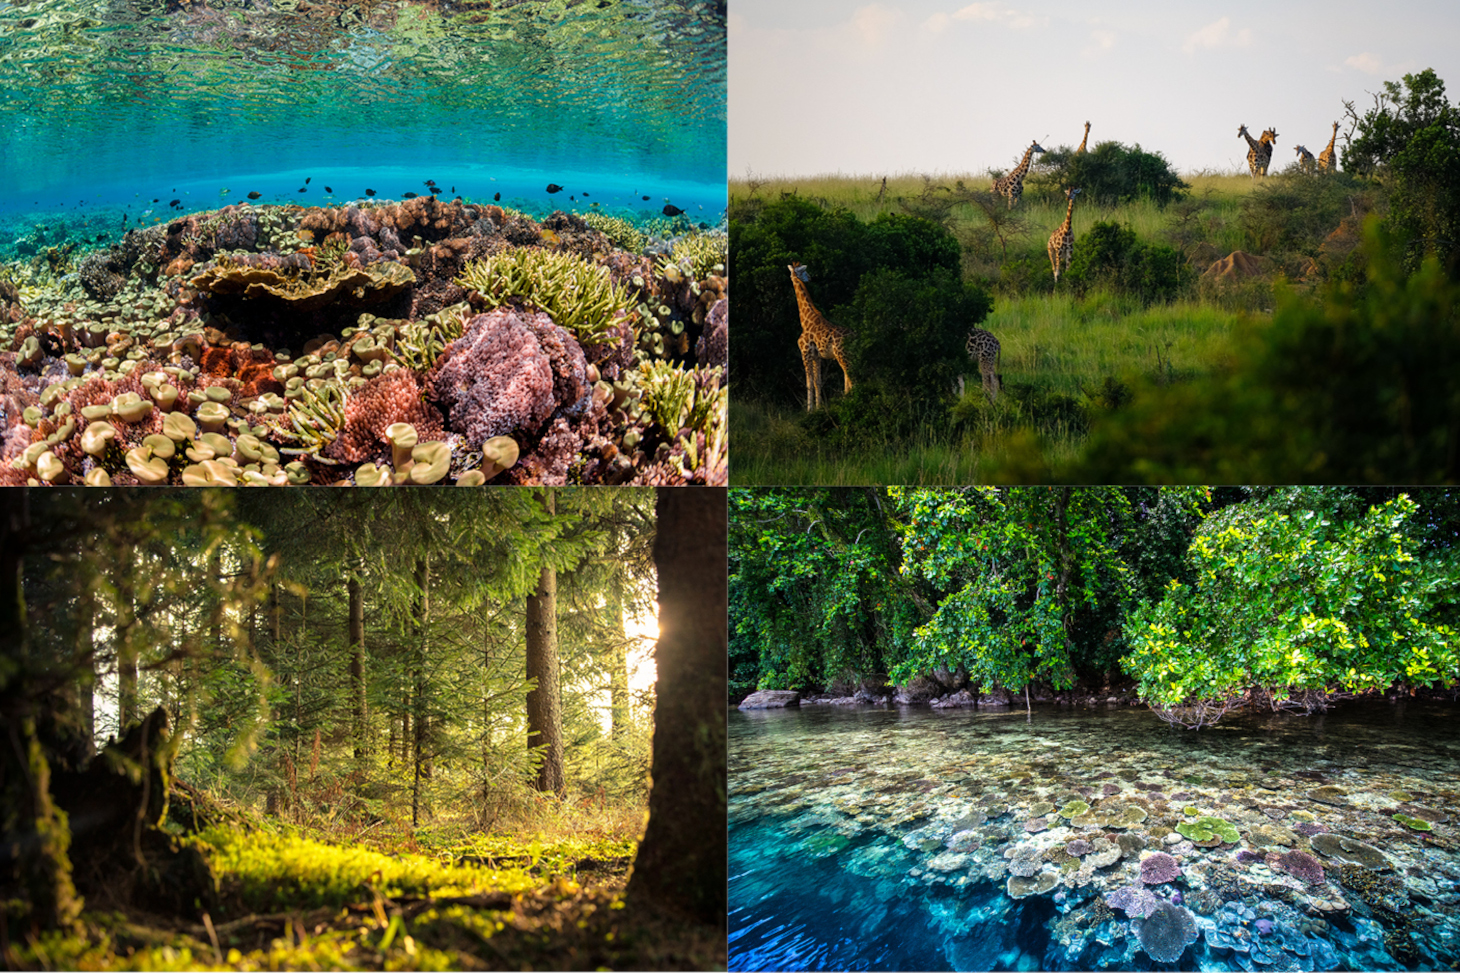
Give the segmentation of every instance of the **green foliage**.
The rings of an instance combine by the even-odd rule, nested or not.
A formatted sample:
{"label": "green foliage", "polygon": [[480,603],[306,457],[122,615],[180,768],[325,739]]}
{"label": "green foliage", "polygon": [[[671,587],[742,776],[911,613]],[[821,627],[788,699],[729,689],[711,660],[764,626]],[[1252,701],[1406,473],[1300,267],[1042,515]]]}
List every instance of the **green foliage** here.
{"label": "green foliage", "polygon": [[1358,120],[1356,134],[1343,158],[1345,168],[1364,174],[1377,175],[1390,188],[1390,224],[1403,241],[1410,267],[1417,266],[1423,257],[1434,256],[1453,274],[1460,266],[1460,107],[1449,102],[1443,82],[1431,68],[1418,73],[1405,75],[1402,84],[1387,81],[1374,107]]}
{"label": "green foliage", "polygon": [[1355,482],[1448,483],[1460,479],[1460,287],[1431,260],[1409,276],[1394,258],[1381,229],[1373,219],[1366,225],[1365,248],[1369,264],[1367,286],[1333,283],[1316,300],[1288,294],[1271,320],[1247,323],[1230,353],[1234,368],[1205,382],[1141,389],[1131,405],[1097,419],[1081,459],[1059,473],[1078,482],[1192,482],[1207,478],[1236,483]]}
{"label": "green foliage", "polygon": [[1248,251],[1262,254],[1289,253],[1316,256],[1325,239],[1353,209],[1355,200],[1361,197],[1363,190],[1352,177],[1340,173],[1319,179],[1290,169],[1262,180],[1241,202],[1237,223],[1242,236],[1242,247]]}
{"label": "green foliage", "polygon": [[1209,520],[1194,539],[1189,551],[1194,581],[1171,581],[1161,600],[1145,603],[1128,618],[1125,635],[1133,648],[1124,665],[1138,680],[1141,696],[1157,707],[1233,699],[1256,687],[1278,704],[1295,697],[1308,702],[1331,691],[1382,690],[1398,680],[1409,684],[1450,683],[1460,677],[1460,662],[1446,605],[1460,587],[1460,571],[1454,558],[1419,561],[1407,532],[1418,505],[1402,496],[1350,523],[1333,523],[1316,512],[1266,514],[1260,507],[1236,506]]}
{"label": "green foliage", "polygon": [[1084,153],[1077,153],[1066,147],[1052,150],[1041,157],[1030,182],[1041,191],[1053,195],[1061,195],[1064,187],[1081,187],[1086,201],[1106,205],[1137,200],[1151,200],[1162,206],[1181,199],[1190,186],[1181,179],[1161,153],[1146,152],[1138,145],[1129,147],[1117,142],[1101,142]]}
{"label": "green foliage", "polygon": [[875,269],[897,270],[908,276],[921,276],[940,268],[957,272],[961,249],[952,234],[937,224],[911,216],[886,213],[865,224],[845,208],[825,208],[791,193],[771,203],[738,206],[732,215],[730,231],[730,265],[736,284],[735,337],[729,354],[741,393],[756,397],[804,397],[804,374],[796,343],[800,332],[799,310],[786,266],[796,260],[810,268],[812,301],[835,323],[842,324],[830,310],[853,300],[863,275]]}
{"label": "green foliage", "polygon": [[1131,228],[1108,222],[1096,222],[1077,242],[1068,271],[1068,280],[1081,290],[1096,287],[1106,287],[1115,292],[1133,294],[1148,302],[1170,300],[1195,280],[1195,272],[1185,262],[1178,250],[1164,244],[1142,242]]}
{"label": "green foliage", "polygon": [[970,364],[965,346],[969,331],[985,319],[992,309],[992,300],[982,286],[962,283],[956,271],[939,268],[921,277],[890,269],[873,270],[864,276],[849,307],[836,309],[839,320],[852,329],[848,350],[854,376],[897,402],[904,399],[916,403],[936,403],[947,399],[959,375],[970,370],[977,376],[977,364]]}
{"label": "green foliage", "polygon": [[535,248],[510,248],[468,264],[456,283],[467,289],[477,291],[490,300],[505,304],[510,299],[520,300],[543,310],[559,325],[572,332],[581,343],[587,345],[605,342],[618,315],[628,313],[631,303],[625,287],[613,282],[607,268],[590,263],[572,253],[547,251]]}

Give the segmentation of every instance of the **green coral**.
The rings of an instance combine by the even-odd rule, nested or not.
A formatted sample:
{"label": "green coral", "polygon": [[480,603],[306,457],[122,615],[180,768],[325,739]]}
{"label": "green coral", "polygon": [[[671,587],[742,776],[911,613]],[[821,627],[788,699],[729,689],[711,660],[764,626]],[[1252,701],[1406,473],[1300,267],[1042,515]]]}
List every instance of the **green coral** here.
{"label": "green coral", "polygon": [[685,428],[698,432],[707,432],[723,406],[721,392],[726,390],[705,387],[708,383],[695,381],[707,370],[684,368],[677,364],[665,361],[647,361],[639,369],[642,406],[666,434],[672,435]]}
{"label": "green coral", "polygon": [[590,263],[571,253],[557,253],[531,248],[516,248],[469,263],[456,283],[500,304],[515,299],[534,306],[547,313],[555,323],[571,331],[582,345],[601,344],[609,340],[611,331],[619,314],[627,314],[631,306],[625,287],[615,284],[606,268]]}
{"label": "green coral", "polygon": [[1193,842],[1206,842],[1215,837],[1220,838],[1225,843],[1235,843],[1241,838],[1235,826],[1220,818],[1209,816],[1204,816],[1192,822],[1181,822],[1176,827],[1176,831]]}
{"label": "green coral", "polygon": [[700,280],[714,273],[723,274],[728,258],[728,235],[720,233],[695,233],[678,238],[671,247],[671,256],[675,263],[688,270],[691,279]]}
{"label": "green coral", "polygon": [[1433,830],[1431,823],[1422,819],[1403,814],[1394,814],[1393,819],[1399,823],[1415,831],[1428,832]]}
{"label": "green coral", "polygon": [[596,213],[583,214],[583,220],[596,230],[601,232],[617,247],[637,254],[643,252],[647,241],[645,235],[629,221]]}
{"label": "green coral", "polygon": [[1076,800],[1068,803],[1058,811],[1062,817],[1069,818],[1074,818],[1078,816],[1083,815],[1090,809],[1088,804],[1081,800]]}

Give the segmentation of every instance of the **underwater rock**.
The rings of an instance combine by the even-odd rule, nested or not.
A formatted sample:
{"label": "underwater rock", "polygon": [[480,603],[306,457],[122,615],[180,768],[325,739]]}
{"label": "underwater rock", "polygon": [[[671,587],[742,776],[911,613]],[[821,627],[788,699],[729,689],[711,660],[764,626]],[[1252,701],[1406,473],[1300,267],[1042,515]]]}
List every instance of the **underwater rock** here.
{"label": "underwater rock", "polygon": [[748,695],[738,706],[740,710],[779,708],[799,705],[800,693],[795,691],[763,690]]}
{"label": "underwater rock", "polygon": [[1157,903],[1156,910],[1144,918],[1132,920],[1132,924],[1142,946],[1151,958],[1158,962],[1175,962],[1197,938],[1197,927],[1193,915],[1185,908],[1162,901]]}
{"label": "underwater rock", "polygon": [[1307,796],[1314,801],[1334,806],[1342,807],[1347,805],[1347,792],[1342,788],[1335,786],[1323,786],[1308,792]]}
{"label": "underwater rock", "polygon": [[934,699],[930,702],[930,706],[935,709],[964,707],[976,705],[976,700],[967,690],[963,689],[940,699]]}
{"label": "underwater rock", "polygon": [[1164,852],[1155,852],[1141,860],[1140,878],[1145,885],[1157,885],[1169,882],[1180,876],[1182,872],[1175,858]]}

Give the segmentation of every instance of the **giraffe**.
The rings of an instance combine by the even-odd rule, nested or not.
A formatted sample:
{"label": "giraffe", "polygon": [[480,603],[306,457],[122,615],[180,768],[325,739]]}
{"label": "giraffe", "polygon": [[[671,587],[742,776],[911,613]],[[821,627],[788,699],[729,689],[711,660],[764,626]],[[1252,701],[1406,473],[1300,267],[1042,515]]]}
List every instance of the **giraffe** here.
{"label": "giraffe", "polygon": [[1266,132],[1262,141],[1254,140],[1250,135],[1245,124],[1239,127],[1239,136],[1245,139],[1249,145],[1247,160],[1252,178],[1266,174],[1267,160],[1270,156],[1271,149],[1266,145]]}
{"label": "giraffe", "polygon": [[1052,265],[1055,282],[1059,280],[1062,266],[1067,269],[1072,256],[1074,236],[1072,228],[1072,217],[1075,198],[1082,190],[1078,188],[1066,188],[1065,193],[1069,201],[1065,220],[1049,239],[1048,250]]}
{"label": "giraffe", "polygon": [[1295,148],[1298,158],[1298,164],[1301,171],[1310,174],[1314,172],[1316,166],[1314,157],[1303,145],[1297,145]]}
{"label": "giraffe", "polygon": [[1275,129],[1267,128],[1261,135],[1259,143],[1266,148],[1263,155],[1259,160],[1262,175],[1266,177],[1278,134]]}
{"label": "giraffe", "polygon": [[1005,176],[995,181],[993,185],[993,192],[1007,197],[1009,201],[1008,206],[1011,210],[1021,199],[1023,180],[1030,166],[1033,154],[1037,152],[1042,154],[1045,150],[1033,141],[1026,151],[1019,166]]}
{"label": "giraffe", "polygon": [[[970,359],[977,362],[981,374],[983,390],[989,395],[990,401],[996,401],[1000,386],[1000,378],[997,371],[1001,353],[999,340],[990,332],[976,327],[970,330],[965,346]],[[957,391],[961,398],[964,390],[964,376],[959,375]]]}
{"label": "giraffe", "polygon": [[1088,134],[1090,129],[1090,122],[1086,120],[1084,138],[1077,149],[1075,154],[1082,154],[1086,153],[1087,149]]}
{"label": "giraffe", "polygon": [[1333,125],[1333,133],[1328,145],[1319,155],[1317,161],[1318,169],[1323,172],[1331,172],[1336,171],[1336,159],[1335,150],[1336,138],[1340,123],[1336,121]]}
{"label": "giraffe", "polygon": [[847,329],[834,325],[819,312],[810,299],[805,283],[809,278],[809,271],[797,261],[788,265],[799,309],[802,332],[798,341],[804,367],[807,387],[807,411],[820,406],[822,401],[821,358],[835,359],[844,372],[844,392],[850,393],[852,384],[844,350],[844,340],[851,332]]}

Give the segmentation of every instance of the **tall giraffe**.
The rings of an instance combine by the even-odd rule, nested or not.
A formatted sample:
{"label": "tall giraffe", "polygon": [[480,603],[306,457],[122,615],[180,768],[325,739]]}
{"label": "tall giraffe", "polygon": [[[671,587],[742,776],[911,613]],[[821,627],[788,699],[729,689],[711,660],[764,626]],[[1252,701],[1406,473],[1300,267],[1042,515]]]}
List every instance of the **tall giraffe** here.
{"label": "tall giraffe", "polygon": [[1026,151],[1019,166],[1005,176],[995,181],[993,185],[993,192],[1007,197],[1009,201],[1008,205],[1011,210],[1019,201],[1022,195],[1022,186],[1024,178],[1031,164],[1032,156],[1035,152],[1043,153],[1045,150],[1033,141]]}
{"label": "tall giraffe", "polygon": [[1266,173],[1266,158],[1270,156],[1270,151],[1262,141],[1254,140],[1250,135],[1244,123],[1239,128],[1239,136],[1245,139],[1249,146],[1247,160],[1252,178],[1256,178]]}
{"label": "tall giraffe", "polygon": [[1312,174],[1316,171],[1316,165],[1314,157],[1303,145],[1298,145],[1294,147],[1298,157],[1298,164],[1301,172]]}
{"label": "tall giraffe", "polygon": [[844,373],[844,392],[849,393],[853,385],[845,357],[844,339],[850,334],[849,330],[833,324],[822,315],[812,302],[805,285],[809,278],[809,271],[798,262],[792,262],[788,267],[797,299],[802,329],[798,342],[805,372],[807,391],[807,412],[822,404],[821,358],[837,360]]}
{"label": "tall giraffe", "polygon": [[1085,133],[1081,143],[1076,152],[1076,154],[1082,154],[1086,153],[1087,149],[1088,134],[1090,129],[1090,123],[1088,120],[1085,124]]}
{"label": "tall giraffe", "polygon": [[[981,376],[983,389],[992,401],[996,401],[1000,386],[1000,379],[997,371],[1001,354],[1000,344],[997,339],[991,332],[976,327],[970,330],[965,346],[970,359],[977,362]],[[957,389],[959,396],[963,395],[965,380],[960,374]]]}
{"label": "tall giraffe", "polygon": [[1339,128],[1339,122],[1335,121],[1333,125],[1333,134],[1327,147],[1318,156],[1317,164],[1320,171],[1325,172],[1331,172],[1336,171],[1336,159],[1335,150],[1336,138]]}
{"label": "tall giraffe", "polygon": [[1074,237],[1072,226],[1072,217],[1075,198],[1082,190],[1078,188],[1066,188],[1065,193],[1069,201],[1065,220],[1049,239],[1048,250],[1052,265],[1055,283],[1058,282],[1062,267],[1068,268],[1072,256]]}

